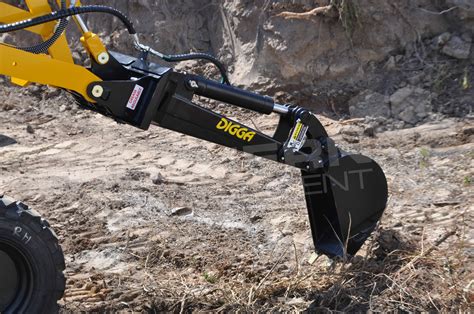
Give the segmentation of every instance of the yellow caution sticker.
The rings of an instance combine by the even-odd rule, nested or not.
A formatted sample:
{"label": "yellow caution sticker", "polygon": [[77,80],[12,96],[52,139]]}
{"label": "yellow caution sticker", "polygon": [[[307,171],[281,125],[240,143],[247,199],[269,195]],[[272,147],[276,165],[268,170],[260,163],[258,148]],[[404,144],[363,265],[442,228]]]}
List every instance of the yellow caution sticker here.
{"label": "yellow caution sticker", "polygon": [[308,126],[304,125],[301,121],[302,120],[298,119],[293,129],[287,146],[295,151],[299,151],[303,146],[306,141],[307,136],[306,135],[308,130]]}

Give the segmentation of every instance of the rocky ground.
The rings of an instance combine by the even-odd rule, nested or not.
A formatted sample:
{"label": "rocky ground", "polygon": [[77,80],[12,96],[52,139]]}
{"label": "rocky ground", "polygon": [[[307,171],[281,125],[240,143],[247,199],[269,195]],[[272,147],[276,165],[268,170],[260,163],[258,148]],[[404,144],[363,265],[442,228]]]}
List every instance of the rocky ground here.
{"label": "rocky ground", "polygon": [[[366,154],[378,161],[386,171],[390,192],[389,206],[376,233],[355,258],[347,262],[333,262],[322,256],[316,258],[313,252],[299,171],[258,158],[252,157],[155,127],[145,132],[121,125],[91,112],[78,109],[70,97],[49,88],[33,87],[23,90],[3,84],[0,90],[0,190],[32,206],[47,218],[59,235],[67,260],[67,291],[61,302],[64,311],[133,310],[139,311],[238,310],[339,310],[343,311],[432,310],[469,310],[472,301],[473,233],[472,176],[474,147],[472,143],[473,117],[449,118],[402,130],[367,133],[369,125],[357,119],[337,120],[321,116],[321,120],[333,136],[345,149]],[[261,130],[272,131],[278,119],[251,115],[242,111],[219,108],[229,115],[259,126]]]}

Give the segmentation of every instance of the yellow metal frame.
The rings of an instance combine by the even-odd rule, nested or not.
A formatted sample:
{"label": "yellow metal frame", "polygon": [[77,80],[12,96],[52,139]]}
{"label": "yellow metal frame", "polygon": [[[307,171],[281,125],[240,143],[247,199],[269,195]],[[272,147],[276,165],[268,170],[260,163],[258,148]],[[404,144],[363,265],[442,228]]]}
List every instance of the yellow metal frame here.
{"label": "yellow metal frame", "polygon": [[[86,89],[89,84],[96,81],[101,81],[101,79],[85,68],[79,65],[74,64],[71,52],[65,35],[63,34],[48,51],[48,55],[44,54],[35,54],[23,51],[7,45],[0,43],[0,74],[12,77],[12,82],[25,87],[29,82],[33,82],[71,90],[80,94],[90,102],[95,102],[88,97]],[[39,16],[50,13],[52,10],[47,0],[26,0],[29,11],[23,10],[8,4],[0,2],[0,23],[12,23]],[[102,53],[107,53],[107,50],[100,40],[97,35],[87,31],[81,39],[85,48],[92,57],[97,60]],[[49,38],[54,32],[57,22],[51,22],[31,27],[25,30],[39,35],[45,40]],[[76,1],[76,5],[80,5],[80,1]]]}

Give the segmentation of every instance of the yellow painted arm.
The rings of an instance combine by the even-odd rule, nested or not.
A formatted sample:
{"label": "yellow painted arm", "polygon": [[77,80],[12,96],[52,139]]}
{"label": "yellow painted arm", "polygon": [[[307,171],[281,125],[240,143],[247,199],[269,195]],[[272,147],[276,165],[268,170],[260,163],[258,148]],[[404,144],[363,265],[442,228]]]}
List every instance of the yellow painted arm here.
{"label": "yellow painted arm", "polygon": [[[0,75],[10,76],[13,83],[24,86],[31,82],[49,85],[74,91],[80,94],[89,102],[94,102],[87,94],[86,90],[89,83],[102,80],[83,67],[75,64],[64,33],[48,50],[49,55],[29,53],[0,43]],[[26,0],[29,11],[23,10],[17,7],[0,2],[0,23],[12,23],[40,16],[51,12],[51,7],[48,0]],[[88,32],[80,39],[88,53],[98,62],[103,65],[108,62],[108,53],[98,36],[91,32]],[[49,38],[54,33],[57,22],[50,22],[25,29],[39,35],[45,40]],[[80,1],[76,1],[76,5],[80,5]]]}
{"label": "yellow painted arm", "polygon": [[[47,1],[43,0],[26,0],[30,11],[26,11],[13,6],[0,2],[0,23],[12,23],[46,14],[51,12],[51,9]],[[55,58],[67,62],[73,63],[72,56],[64,33],[49,50],[49,54]],[[56,22],[51,22],[40,25],[26,29],[41,36],[44,41],[53,34]]]}
{"label": "yellow painted arm", "polygon": [[42,54],[34,54],[22,51],[15,48],[0,44],[0,74],[22,79],[33,82],[71,90],[83,95],[89,102],[95,102],[87,96],[87,87],[91,82],[98,81],[102,81],[101,79],[83,67],[75,64],[54,59],[49,56]]}

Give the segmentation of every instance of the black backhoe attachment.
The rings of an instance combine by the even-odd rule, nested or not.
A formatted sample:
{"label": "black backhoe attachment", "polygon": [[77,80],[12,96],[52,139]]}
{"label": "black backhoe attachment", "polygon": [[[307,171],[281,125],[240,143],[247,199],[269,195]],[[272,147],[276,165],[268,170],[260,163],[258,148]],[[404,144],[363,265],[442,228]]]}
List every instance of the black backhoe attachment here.
{"label": "black backhoe attachment", "polygon": [[[27,11],[0,1],[0,34],[24,30],[41,35],[44,41],[32,47],[17,47],[0,42],[0,75],[10,76],[14,83],[24,87],[30,82],[50,85],[70,92],[82,106],[116,120],[146,130],[152,124],[301,169],[311,229],[316,251],[332,257],[346,257],[354,255],[373,231],[382,215],[387,203],[387,183],[383,172],[376,162],[366,156],[344,152],[331,139],[315,115],[307,109],[293,105],[277,104],[269,97],[260,95],[231,86],[224,65],[211,55],[200,53],[177,55],[166,55],[142,44],[132,22],[121,12],[113,8],[97,5],[82,5],[79,0],[44,0],[26,1]],[[0,194],[0,313],[49,313],[57,310],[57,302],[62,296],[65,288],[64,269],[64,257],[56,236],[46,221],[23,204],[9,199]],[[81,15],[91,13],[111,14],[124,23],[140,56],[134,57],[108,51],[98,35],[89,30]],[[267,135],[193,102],[194,96],[204,97],[264,114],[278,113],[280,120],[273,136]],[[150,54],[168,62],[177,62],[193,59],[202,59],[214,64],[222,74],[221,82],[190,74],[182,73],[149,61]],[[75,64],[64,33],[72,17],[82,33],[81,41],[90,58],[91,67]],[[60,4],[59,9],[53,12],[52,2]]]}
{"label": "black backhoe attachment", "polygon": [[[9,24],[0,25],[0,34],[25,29],[35,31],[32,27],[59,20],[52,37],[41,45],[28,48],[9,47],[0,44],[3,61],[0,57],[0,74],[19,75],[20,78],[64,88],[74,94],[79,103],[90,109],[123,122],[145,130],[152,124],[302,169],[301,170],[315,249],[330,256],[354,255],[375,227],[385,208],[387,200],[387,183],[381,168],[368,157],[346,153],[334,144],[317,118],[308,110],[298,106],[277,104],[269,97],[260,95],[231,86],[224,65],[211,55],[200,53],[177,55],[166,55],[140,43],[138,35],[131,21],[122,12],[109,7],[93,5],[82,6],[79,1],[60,0],[60,10]],[[123,22],[140,54],[138,58],[108,51],[97,36],[89,30],[79,15],[88,13],[104,13],[113,15]],[[281,116],[273,138],[194,103],[193,95],[212,99],[264,114],[277,113]],[[41,54],[55,46],[56,41],[65,39],[63,32],[70,17],[74,17],[83,34],[81,40],[90,56],[91,67],[87,69],[79,66],[44,58],[38,58],[33,54]],[[178,72],[148,61],[149,54],[171,63],[193,59],[203,59],[213,63],[220,71],[222,78],[220,82],[193,75]],[[3,4],[4,10],[8,10],[5,18],[10,21],[17,9]],[[79,84],[71,84],[67,71],[76,73]],[[62,79],[41,71],[47,71],[48,67]],[[45,5],[34,9],[40,11],[49,6]],[[63,56],[63,60],[72,61],[72,57]]]}
{"label": "black backhoe attachment", "polygon": [[[387,183],[383,172],[376,162],[365,156],[345,152],[335,145],[315,115],[308,110],[297,106],[276,104],[270,97],[263,96],[198,76],[175,72],[171,69],[147,61],[147,54],[143,53],[139,59],[118,53],[111,52],[111,62],[105,67],[93,62],[91,71],[104,81],[90,83],[88,90],[89,96],[97,102],[93,105],[78,97],[79,103],[110,117],[146,130],[152,124],[288,165],[301,169],[306,200],[315,248],[320,252],[332,257],[354,255],[375,228],[385,209],[387,200]],[[196,104],[192,101],[194,95],[213,99],[264,114],[279,113],[280,120],[273,138]]]}

